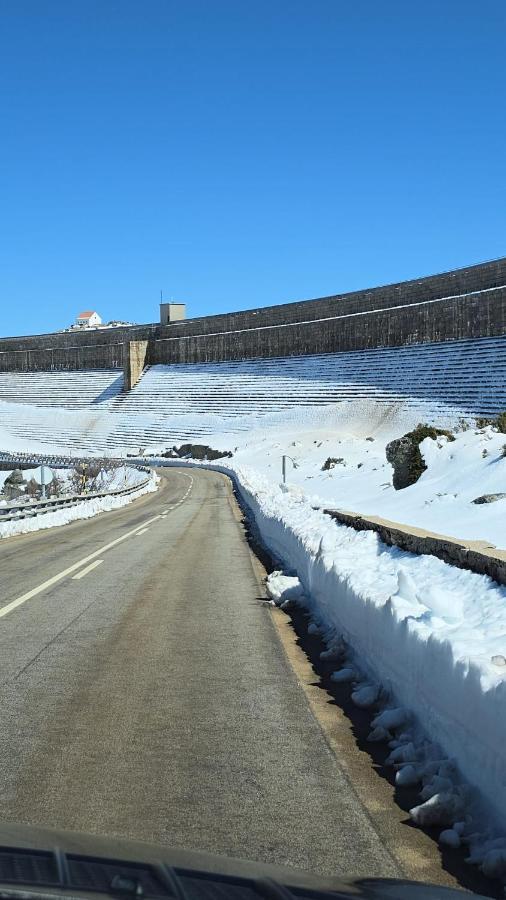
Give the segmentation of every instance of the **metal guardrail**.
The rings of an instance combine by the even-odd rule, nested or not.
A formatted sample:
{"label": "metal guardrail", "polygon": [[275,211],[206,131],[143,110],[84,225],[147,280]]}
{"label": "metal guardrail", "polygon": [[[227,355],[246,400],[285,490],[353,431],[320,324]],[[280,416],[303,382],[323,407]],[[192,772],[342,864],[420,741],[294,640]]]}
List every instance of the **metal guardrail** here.
{"label": "metal guardrail", "polygon": [[123,464],[128,464],[123,457],[105,457],[79,456],[75,455],[71,456],[67,456],[55,454],[17,453],[12,453],[5,451],[0,451],[0,462],[11,463],[14,467],[18,464],[32,464],[37,467],[42,464],[50,466],[54,468],[65,468],[81,463],[95,461],[100,458],[105,459],[109,462],[115,462]]}
{"label": "metal guardrail", "polygon": [[[137,484],[106,491],[67,495],[63,497],[32,501],[28,501],[22,498],[0,505],[0,523],[32,517],[65,508],[73,507],[87,500],[118,496],[125,496],[139,490],[147,485],[150,479],[148,477]],[[0,452],[0,461],[12,463],[14,469],[18,463],[32,462],[36,465],[50,465],[56,468],[67,468],[72,464],[87,461],[92,458],[86,458],[34,455],[21,453],[16,455]],[[130,468],[151,474],[150,469],[144,466],[130,464]]]}

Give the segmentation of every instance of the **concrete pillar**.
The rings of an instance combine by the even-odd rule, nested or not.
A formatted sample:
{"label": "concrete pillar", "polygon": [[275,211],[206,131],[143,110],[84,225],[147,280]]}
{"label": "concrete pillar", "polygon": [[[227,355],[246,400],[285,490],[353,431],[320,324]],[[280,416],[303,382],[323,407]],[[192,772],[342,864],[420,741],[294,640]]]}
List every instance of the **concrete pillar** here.
{"label": "concrete pillar", "polygon": [[138,341],[126,341],[124,347],[124,383],[123,390],[128,391],[138,383],[146,363],[149,342],[146,340]]}

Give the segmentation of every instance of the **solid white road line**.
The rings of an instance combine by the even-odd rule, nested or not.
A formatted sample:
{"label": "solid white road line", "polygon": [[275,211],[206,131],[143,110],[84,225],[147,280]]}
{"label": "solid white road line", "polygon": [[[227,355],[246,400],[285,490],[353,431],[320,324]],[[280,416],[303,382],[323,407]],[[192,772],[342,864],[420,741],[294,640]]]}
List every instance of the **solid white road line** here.
{"label": "solid white road line", "polygon": [[[69,567],[11,602],[0,608],[0,618],[5,616],[10,612],[24,603],[79,569],[83,566],[100,556],[107,551],[137,533],[139,526],[118,538],[84,558],[75,563]],[[161,517],[158,515],[144,523],[147,525],[157,520]]]}
{"label": "solid white road line", "polygon": [[103,563],[102,558],[91,563],[84,569],[76,575],[72,576],[73,580],[79,580],[102,563]]}
{"label": "solid white road line", "polygon": [[139,531],[136,532],[136,536],[139,536],[144,534],[150,529],[146,528],[144,528]]}
{"label": "solid white road line", "polygon": [[[109,550],[121,543],[130,537],[138,533],[139,525],[136,528],[102,547],[41,584],[0,608],[0,618],[4,617],[10,612],[39,594],[46,589],[52,586]],[[193,485],[193,477],[187,476],[190,480],[190,485],[183,498],[175,505],[177,506],[186,499]],[[148,526],[162,517],[158,514],[144,523],[144,526]]]}

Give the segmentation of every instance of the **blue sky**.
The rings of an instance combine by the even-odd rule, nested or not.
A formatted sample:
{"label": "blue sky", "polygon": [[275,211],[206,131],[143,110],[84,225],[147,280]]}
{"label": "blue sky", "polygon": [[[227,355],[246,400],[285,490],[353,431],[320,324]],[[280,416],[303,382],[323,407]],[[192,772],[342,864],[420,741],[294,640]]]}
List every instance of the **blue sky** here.
{"label": "blue sky", "polygon": [[502,0],[424,0],[418,3],[365,0],[85,0],[1,0],[0,11],[0,334],[23,334],[66,327],[81,308],[96,308],[105,319],[157,320],[159,293],[187,303],[190,316],[329,294],[421,275],[505,255],[506,215],[505,177],[506,5]]}

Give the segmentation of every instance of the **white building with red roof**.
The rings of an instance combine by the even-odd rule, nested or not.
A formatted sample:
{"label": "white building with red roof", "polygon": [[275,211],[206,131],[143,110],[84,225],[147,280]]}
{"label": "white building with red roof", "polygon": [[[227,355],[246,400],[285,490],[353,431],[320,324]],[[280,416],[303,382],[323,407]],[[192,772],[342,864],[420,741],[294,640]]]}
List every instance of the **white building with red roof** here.
{"label": "white building with red roof", "polygon": [[82,327],[93,327],[98,326],[102,324],[102,320],[99,314],[95,311],[84,311],[80,312],[76,318],[76,325]]}

